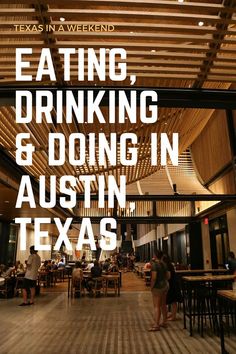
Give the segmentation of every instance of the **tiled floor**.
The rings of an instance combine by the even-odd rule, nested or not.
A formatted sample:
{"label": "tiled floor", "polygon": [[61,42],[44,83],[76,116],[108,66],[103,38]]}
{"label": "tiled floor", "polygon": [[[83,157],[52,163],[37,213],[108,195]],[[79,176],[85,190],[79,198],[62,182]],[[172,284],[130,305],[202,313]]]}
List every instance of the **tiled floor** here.
{"label": "tiled floor", "polygon": [[[123,292],[119,298],[114,296],[95,298],[84,297],[68,300],[66,292],[60,293],[44,292],[37,298],[35,306],[19,307],[21,299],[15,298],[6,300],[0,299],[0,317],[1,323],[0,354],[71,354],[75,353],[86,354],[153,354],[166,353],[183,354],[188,353],[195,354],[220,353],[219,337],[211,336],[206,336],[202,338],[197,335],[190,337],[187,331],[183,329],[183,324],[182,320],[170,323],[169,328],[156,332],[151,333],[146,331],[152,322],[152,304],[149,292]],[[226,338],[226,344],[230,353],[236,353],[236,343],[235,337],[230,339]]]}

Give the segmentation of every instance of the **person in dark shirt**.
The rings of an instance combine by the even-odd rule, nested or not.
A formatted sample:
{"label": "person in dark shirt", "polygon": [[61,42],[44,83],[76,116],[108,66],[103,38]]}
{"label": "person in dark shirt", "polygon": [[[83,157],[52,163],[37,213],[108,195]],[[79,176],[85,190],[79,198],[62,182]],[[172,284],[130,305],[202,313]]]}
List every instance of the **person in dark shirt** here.
{"label": "person in dark shirt", "polygon": [[108,272],[108,270],[110,266],[110,260],[108,259],[106,259],[103,265],[103,271]]}
{"label": "person in dark shirt", "polygon": [[236,272],[236,261],[234,252],[230,251],[232,252],[229,252],[228,261],[228,266],[230,274],[235,274]]}
{"label": "person in dark shirt", "polygon": [[91,296],[93,293],[93,289],[95,284],[96,278],[97,278],[101,277],[102,273],[102,268],[100,266],[98,260],[94,261],[94,265],[91,269],[91,278],[87,283],[87,289]]}
{"label": "person in dark shirt", "polygon": [[[151,276],[151,289],[153,301],[154,311],[154,325],[148,331],[160,331],[160,326],[167,327],[167,315],[166,298],[167,292],[169,287],[168,280],[170,276],[166,264],[162,261],[163,253],[160,251],[158,251],[156,257],[157,257],[156,261],[152,263]],[[162,314],[162,324],[159,322]]]}
{"label": "person in dark shirt", "polygon": [[98,260],[94,261],[94,265],[91,269],[91,272],[92,278],[100,277],[102,274],[102,268],[100,266],[98,261],[96,261]]}
{"label": "person in dark shirt", "polygon": [[182,302],[182,297],[181,290],[178,278],[176,275],[175,269],[168,255],[164,255],[163,258],[163,262],[165,263],[170,274],[169,284],[169,288],[167,293],[167,297],[166,301],[167,305],[171,305],[171,312],[169,316],[168,315],[168,320],[174,321],[176,320],[177,308],[177,304],[178,302]]}

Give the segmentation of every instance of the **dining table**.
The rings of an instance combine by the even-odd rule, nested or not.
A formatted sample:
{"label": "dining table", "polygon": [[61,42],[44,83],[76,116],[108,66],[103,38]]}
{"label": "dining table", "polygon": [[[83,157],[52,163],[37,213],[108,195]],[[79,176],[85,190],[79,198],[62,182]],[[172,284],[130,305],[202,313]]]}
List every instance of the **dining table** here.
{"label": "dining table", "polygon": [[[236,318],[236,290],[219,290],[217,293],[218,300],[219,304],[219,318],[220,336],[221,350],[221,354],[229,354],[225,347],[225,343],[224,336],[225,332],[224,328],[225,326],[224,321],[224,317],[226,318],[229,323],[229,316],[233,316],[230,318],[234,318],[234,321],[235,321]],[[234,323],[234,327],[235,326],[235,322]]]}
{"label": "dining table", "polygon": [[199,330],[203,337],[203,325],[204,319],[208,318],[213,330],[217,330],[218,323],[217,320],[217,304],[216,300],[217,296],[217,291],[221,289],[227,289],[232,288],[232,283],[235,279],[235,275],[228,275],[223,274],[219,275],[198,275],[184,276],[182,279],[183,302],[184,324],[184,328],[187,329],[186,323],[189,318],[189,328],[190,336],[194,335],[193,334],[193,320],[197,319],[198,330]]}

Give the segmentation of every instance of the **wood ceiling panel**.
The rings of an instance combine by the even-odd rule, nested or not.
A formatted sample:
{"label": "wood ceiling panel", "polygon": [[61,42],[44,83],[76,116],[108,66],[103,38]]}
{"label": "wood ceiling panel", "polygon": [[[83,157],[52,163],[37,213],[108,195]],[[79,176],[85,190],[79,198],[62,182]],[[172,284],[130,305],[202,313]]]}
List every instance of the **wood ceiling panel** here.
{"label": "wood ceiling panel", "polygon": [[[63,79],[63,58],[58,53],[59,47],[92,47],[97,50],[103,46],[107,48],[122,47],[127,50],[128,73],[137,75],[136,85],[145,87],[220,88],[229,89],[236,80],[236,24],[235,11],[236,5],[234,1],[223,2],[219,0],[201,1],[186,1],[181,4],[177,1],[155,0],[123,0],[119,1],[97,0],[78,1],[72,0],[56,0],[40,1],[15,0],[10,3],[6,1],[0,3],[0,86],[15,84],[15,47],[33,47],[33,53],[31,57],[32,66],[24,71],[35,76],[41,48],[46,47],[52,48],[53,60],[56,70],[57,81],[54,85],[74,85],[78,86],[95,85],[99,87],[120,86],[120,83],[109,80],[101,83],[96,76],[94,82],[77,82],[77,58],[72,56],[71,65],[71,81],[66,83]],[[20,127],[15,125],[14,107],[1,107],[0,143],[14,158],[15,154],[15,145],[14,136],[21,131],[30,131],[32,135],[32,142],[37,148],[34,165],[25,169],[36,178],[41,174],[61,176],[67,174],[78,175],[89,174],[114,174],[118,179],[121,174],[126,174],[129,184],[157,172],[157,168],[150,165],[150,132],[180,132],[180,152],[184,151],[197,137],[212,115],[213,110],[167,109],[159,109],[159,122],[153,127],[146,128],[140,123],[135,126],[115,124],[104,127],[98,124],[91,126],[73,124],[69,125],[63,124],[56,127],[52,125],[31,123]],[[118,132],[133,131],[139,136],[138,150],[139,160],[137,166],[125,167],[120,165],[100,167],[96,155],[96,166],[90,166],[86,160],[85,165],[75,168],[67,162],[61,167],[47,167],[47,136],[49,129],[63,133],[68,137],[70,133],[77,132],[87,133],[104,131],[107,135],[114,131]],[[110,24],[114,25],[115,30],[111,32],[90,32],[84,31],[70,32],[67,26],[76,25],[93,25]],[[17,32],[12,25],[55,25],[55,31],[47,32],[34,31],[30,32]],[[34,82],[17,82],[17,85],[28,86],[39,85]],[[79,194],[83,192],[83,184],[78,181],[77,190]],[[51,84],[46,76],[41,84],[47,86]],[[58,31],[58,25],[63,25],[66,30],[62,32]],[[97,178],[93,185],[93,192],[97,191]],[[128,78],[121,85],[131,86]],[[199,27],[199,20],[204,23]],[[59,18],[65,18],[62,23]]]}

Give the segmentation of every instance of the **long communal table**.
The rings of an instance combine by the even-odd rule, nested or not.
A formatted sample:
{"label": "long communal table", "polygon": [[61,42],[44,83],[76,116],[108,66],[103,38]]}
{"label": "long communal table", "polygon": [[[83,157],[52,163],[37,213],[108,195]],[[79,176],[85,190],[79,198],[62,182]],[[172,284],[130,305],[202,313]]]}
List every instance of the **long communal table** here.
{"label": "long communal table", "polygon": [[[110,274],[104,273],[103,273],[101,277],[104,283],[105,292],[104,290],[104,293],[106,297],[108,292],[110,282],[114,282],[114,286],[115,294],[119,294],[117,295],[120,296],[120,289],[122,285],[122,273],[120,270],[118,274],[114,273],[115,274],[109,273]],[[68,299],[69,297],[71,292],[72,282],[72,277],[70,274],[68,277]],[[84,271],[83,274],[83,279],[85,279],[85,281],[92,278],[91,273],[90,271]]]}
{"label": "long communal table", "polygon": [[187,270],[176,270],[176,274],[181,276],[198,275],[210,274],[214,275],[227,274],[229,271],[226,269],[192,269],[194,270],[189,269]]}

